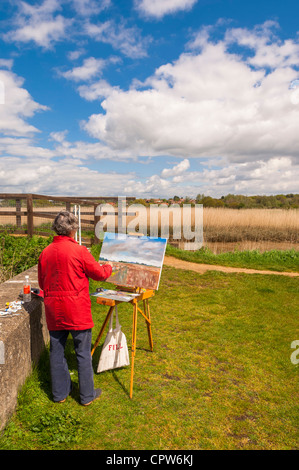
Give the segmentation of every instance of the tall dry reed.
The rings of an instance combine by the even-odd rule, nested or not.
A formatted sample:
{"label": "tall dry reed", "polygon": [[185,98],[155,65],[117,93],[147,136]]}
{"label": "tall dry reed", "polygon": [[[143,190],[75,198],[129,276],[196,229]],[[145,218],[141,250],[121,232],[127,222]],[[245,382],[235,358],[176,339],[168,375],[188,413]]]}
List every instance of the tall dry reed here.
{"label": "tall dry reed", "polygon": [[259,227],[275,229],[292,230],[299,230],[299,209],[291,209],[287,210],[283,209],[241,209],[217,208],[204,208],[203,212],[204,224],[204,228],[213,227],[224,227],[228,229],[233,229],[236,227]]}

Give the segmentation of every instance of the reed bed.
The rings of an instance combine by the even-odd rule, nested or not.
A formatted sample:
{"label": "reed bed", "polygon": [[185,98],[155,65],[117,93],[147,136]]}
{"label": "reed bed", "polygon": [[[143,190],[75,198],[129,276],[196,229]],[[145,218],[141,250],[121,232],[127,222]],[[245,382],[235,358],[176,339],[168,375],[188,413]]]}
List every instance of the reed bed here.
{"label": "reed bed", "polygon": [[203,224],[204,240],[212,242],[237,242],[252,241],[257,242],[261,241],[299,243],[299,209],[293,209],[288,210],[280,209],[238,209],[240,210],[221,208],[204,208],[203,215]]}
{"label": "reed bed", "polygon": [[232,229],[236,227],[261,227],[274,229],[295,230],[299,230],[299,209],[293,209],[288,210],[282,209],[244,209],[214,208],[204,208],[204,227],[214,226]]}
{"label": "reed bed", "polygon": [[[244,209],[216,208],[204,207],[203,212],[203,236],[204,246],[211,248],[213,252],[231,251],[236,249],[247,250],[257,249],[261,251],[273,249],[299,249],[299,209]],[[139,220],[143,225],[147,226],[147,233],[150,234],[150,226],[151,220],[149,208],[145,208],[142,206],[144,210]],[[170,217],[169,221],[170,243],[179,244],[179,241],[171,240],[172,230],[172,222],[175,220],[181,222],[181,209],[179,206],[175,217]],[[9,226],[4,224],[14,224],[16,219],[12,216],[2,216],[0,219],[0,224],[4,228]],[[117,230],[118,226],[117,214],[116,216],[106,216],[105,219],[113,230]],[[33,224],[37,227],[48,225],[50,230],[51,223],[49,219],[35,218]],[[84,219],[88,219],[93,220],[93,207],[85,207],[83,211],[90,212],[90,215],[84,215]],[[37,209],[40,211],[58,211],[62,208],[54,207],[46,207]],[[193,228],[195,224],[194,211],[191,218],[191,223]],[[135,217],[127,216],[127,223],[134,221]],[[83,230],[90,230],[90,226],[81,225]],[[22,223],[26,224],[26,217],[22,217]],[[111,212],[118,209],[111,207]],[[12,226],[11,233],[15,225]]]}

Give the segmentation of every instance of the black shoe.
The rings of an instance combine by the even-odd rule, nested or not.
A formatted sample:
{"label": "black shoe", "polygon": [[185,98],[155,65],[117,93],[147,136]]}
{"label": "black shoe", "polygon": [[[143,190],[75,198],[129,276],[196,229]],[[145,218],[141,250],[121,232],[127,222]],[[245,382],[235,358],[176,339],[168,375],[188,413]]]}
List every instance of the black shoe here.
{"label": "black shoe", "polygon": [[102,391],[100,388],[96,388],[98,389],[95,389],[94,393],[95,395],[94,399],[88,403],[85,404],[84,402],[83,406],[87,406],[91,404],[91,403],[99,398],[100,398]]}

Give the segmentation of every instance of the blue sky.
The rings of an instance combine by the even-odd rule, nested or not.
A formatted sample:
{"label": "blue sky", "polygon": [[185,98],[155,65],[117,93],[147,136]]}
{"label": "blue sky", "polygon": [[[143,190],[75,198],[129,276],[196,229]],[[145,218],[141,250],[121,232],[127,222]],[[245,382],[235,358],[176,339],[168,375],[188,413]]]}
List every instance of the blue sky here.
{"label": "blue sky", "polygon": [[34,1],[3,0],[0,4],[0,178],[1,192],[27,192],[55,195],[161,197],[195,196],[199,193],[219,197],[226,194],[273,194],[298,192],[299,168],[299,29],[298,25],[299,5],[295,0],[242,2],[238,0],[49,0]]}

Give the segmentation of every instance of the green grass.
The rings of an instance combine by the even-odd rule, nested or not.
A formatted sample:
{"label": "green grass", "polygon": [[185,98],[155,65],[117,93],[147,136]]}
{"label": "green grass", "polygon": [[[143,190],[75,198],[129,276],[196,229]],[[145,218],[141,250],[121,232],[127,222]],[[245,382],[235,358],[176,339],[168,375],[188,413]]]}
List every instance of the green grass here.
{"label": "green grass", "polygon": [[[298,279],[272,275],[225,274],[211,271],[201,275],[193,272],[164,267],[159,290],[150,302],[153,327],[154,352],[150,352],[144,319],[139,314],[133,400],[129,399],[130,367],[95,374],[95,386],[104,389],[101,399],[86,408],[79,404],[78,388],[63,405],[52,403],[49,370],[48,349],[20,392],[17,409],[0,438],[0,449],[104,449],[108,450],[225,449],[298,449],[297,425],[298,421],[298,366],[291,363],[291,342],[298,338],[299,284]],[[120,321],[130,346],[132,313],[128,304],[119,307]],[[107,310],[92,299],[94,321],[93,342],[97,335]],[[78,384],[75,354],[69,337],[66,353],[73,381]],[[99,345],[94,355],[94,367],[96,371],[101,348]],[[104,284],[91,282],[91,289]]]}
{"label": "green grass", "polygon": [[272,250],[264,252],[261,252],[257,250],[228,252],[217,254],[215,254],[206,247],[196,251],[185,251],[168,245],[166,249],[166,255],[175,257],[187,261],[206,264],[229,266],[264,270],[297,272],[299,271],[299,250]]}

